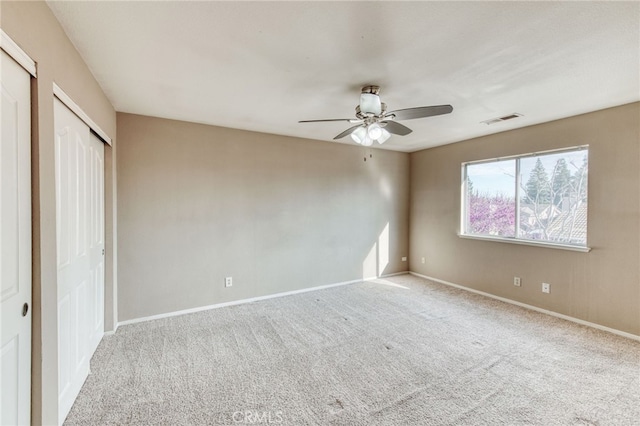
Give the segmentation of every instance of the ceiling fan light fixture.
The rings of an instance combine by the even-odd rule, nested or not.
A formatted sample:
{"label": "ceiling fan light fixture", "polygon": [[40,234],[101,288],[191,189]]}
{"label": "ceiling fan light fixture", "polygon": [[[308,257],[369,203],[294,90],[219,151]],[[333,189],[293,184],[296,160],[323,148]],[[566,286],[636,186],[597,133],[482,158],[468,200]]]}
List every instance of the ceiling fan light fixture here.
{"label": "ceiling fan light fixture", "polygon": [[388,140],[391,135],[386,129],[381,128],[381,135],[378,139],[377,137],[376,140],[379,144],[382,144]]}
{"label": "ceiling fan light fixture", "polygon": [[367,131],[368,136],[372,139],[375,140],[379,139],[382,135],[382,130],[381,126],[377,123],[373,123],[368,126]]}
{"label": "ceiling fan light fixture", "polygon": [[353,141],[359,144],[363,144],[364,141],[367,136],[367,129],[363,126],[361,126],[354,130],[350,135]]}
{"label": "ceiling fan light fixture", "polygon": [[382,110],[381,100],[377,94],[369,93],[361,93],[360,98],[360,109],[362,113],[367,114],[380,115]]}
{"label": "ceiling fan light fixture", "polygon": [[365,134],[365,136],[361,144],[364,146],[368,147],[373,145],[374,140],[369,137],[369,136]]}

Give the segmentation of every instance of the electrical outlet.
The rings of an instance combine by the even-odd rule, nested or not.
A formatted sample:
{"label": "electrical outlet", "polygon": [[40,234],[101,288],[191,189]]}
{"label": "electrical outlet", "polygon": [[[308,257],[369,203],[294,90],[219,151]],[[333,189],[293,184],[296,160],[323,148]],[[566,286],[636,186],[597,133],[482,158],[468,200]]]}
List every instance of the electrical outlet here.
{"label": "electrical outlet", "polygon": [[513,283],[515,287],[516,286],[520,287],[521,285],[521,278],[519,277],[514,277]]}
{"label": "electrical outlet", "polygon": [[421,263],[424,264],[425,264],[425,257],[422,257],[421,259]]}
{"label": "electrical outlet", "polygon": [[545,293],[550,293],[550,284],[548,283],[542,283],[542,292]]}
{"label": "electrical outlet", "polygon": [[407,261],[407,257],[402,257],[402,259],[400,259],[404,262]]}
{"label": "electrical outlet", "polygon": [[233,285],[232,281],[232,277],[225,277],[225,287],[231,287]]}

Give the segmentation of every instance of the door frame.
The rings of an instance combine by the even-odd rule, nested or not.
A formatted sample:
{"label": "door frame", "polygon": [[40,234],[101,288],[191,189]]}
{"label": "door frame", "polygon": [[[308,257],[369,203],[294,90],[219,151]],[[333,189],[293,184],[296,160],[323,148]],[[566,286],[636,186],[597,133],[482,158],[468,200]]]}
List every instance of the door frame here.
{"label": "door frame", "polygon": [[37,69],[35,61],[23,50],[17,45],[5,31],[0,28],[0,48],[3,50],[27,71],[33,78],[37,78]]}
{"label": "door frame", "polygon": [[53,95],[57,98],[89,127],[104,142],[110,146],[112,146],[112,139],[80,108],[54,81],[53,86]]}

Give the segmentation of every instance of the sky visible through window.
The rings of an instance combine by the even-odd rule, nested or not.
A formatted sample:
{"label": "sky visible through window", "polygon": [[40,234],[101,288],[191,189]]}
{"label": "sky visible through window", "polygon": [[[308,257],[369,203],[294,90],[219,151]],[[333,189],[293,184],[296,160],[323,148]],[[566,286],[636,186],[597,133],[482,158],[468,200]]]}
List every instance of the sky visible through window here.
{"label": "sky visible through window", "polygon": [[[515,182],[515,160],[511,159],[496,162],[473,164],[467,168],[468,177],[473,183],[473,190],[481,194],[492,194],[510,196],[514,196]],[[521,173],[521,183],[526,182],[532,171],[538,158],[541,160],[544,167],[550,175],[554,169],[555,165],[560,158],[564,158],[568,162],[569,170],[573,173],[580,168],[588,151],[561,152],[556,154],[536,156],[522,158],[520,163]]]}
{"label": "sky visible through window", "polygon": [[508,196],[513,196],[515,188],[515,160],[505,160],[497,162],[476,164],[470,165],[467,169],[468,177],[473,183],[473,190],[481,194],[498,194]]}

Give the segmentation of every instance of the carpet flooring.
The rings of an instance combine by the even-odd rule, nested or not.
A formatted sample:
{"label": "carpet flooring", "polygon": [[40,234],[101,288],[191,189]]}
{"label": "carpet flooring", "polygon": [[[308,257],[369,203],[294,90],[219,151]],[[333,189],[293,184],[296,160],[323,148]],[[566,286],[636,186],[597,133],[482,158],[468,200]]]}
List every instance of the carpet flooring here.
{"label": "carpet flooring", "polygon": [[218,425],[249,424],[328,425],[640,425],[640,343],[409,275],[399,276],[125,326],[102,340],[91,362],[91,373],[66,421],[65,425]]}

